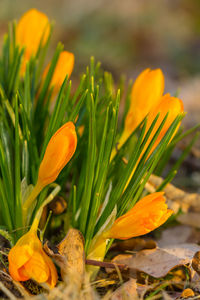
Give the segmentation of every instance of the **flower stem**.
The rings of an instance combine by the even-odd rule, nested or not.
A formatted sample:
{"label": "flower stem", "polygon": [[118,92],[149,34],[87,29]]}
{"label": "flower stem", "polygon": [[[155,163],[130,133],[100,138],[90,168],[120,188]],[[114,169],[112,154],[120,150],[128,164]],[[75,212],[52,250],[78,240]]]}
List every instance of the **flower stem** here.
{"label": "flower stem", "polygon": [[37,182],[36,186],[33,189],[29,196],[24,203],[22,208],[23,212],[23,223],[25,226],[25,223],[27,215],[28,210],[31,205],[43,188],[43,186],[39,183]]}

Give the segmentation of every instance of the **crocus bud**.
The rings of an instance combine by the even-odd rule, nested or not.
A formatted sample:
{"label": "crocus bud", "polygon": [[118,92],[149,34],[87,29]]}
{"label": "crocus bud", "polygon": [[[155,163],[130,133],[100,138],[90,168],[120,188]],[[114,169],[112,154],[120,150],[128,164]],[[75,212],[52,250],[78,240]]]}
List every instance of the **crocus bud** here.
{"label": "crocus bud", "polygon": [[[151,149],[151,153],[152,153],[154,149],[155,149],[162,139],[173,122],[178,115],[184,112],[183,101],[175,97],[170,96],[170,94],[165,94],[161,99],[159,103],[154,110],[149,113],[147,122],[146,131],[147,132],[151,125],[153,121],[156,117],[159,112],[159,116],[157,121],[153,129],[149,138],[149,143],[161,124],[167,113],[168,113],[168,115],[164,125],[157,139],[154,144],[153,148]],[[176,129],[171,138],[172,139],[176,133],[180,125],[180,124],[178,125]],[[148,142],[147,145],[149,144]]]}
{"label": "crocus bud", "polygon": [[170,217],[173,212],[172,210],[168,209],[167,205],[163,196],[163,192],[156,192],[158,193],[153,193],[143,198],[136,203],[134,207],[125,214],[115,220],[115,221],[111,228],[107,231],[103,233],[104,238],[112,238],[125,240],[134,237],[140,236],[148,233],[152,231],[162,225]]}
{"label": "crocus bud", "polygon": [[[149,137],[148,141],[147,141],[134,169],[133,169],[131,174],[126,184],[125,188],[127,187],[141,158],[144,153],[148,147],[154,135],[158,129],[168,112],[168,114],[167,118],[162,129],[159,134],[150,151],[148,156],[150,156],[155,149],[161,141],[164,136],[171,125],[178,115],[184,112],[184,108],[183,105],[182,100],[179,99],[175,97],[171,97],[170,94],[167,94],[162,97],[161,98],[159,103],[155,109],[149,113],[147,121],[146,130],[146,134],[149,129],[157,115],[159,112],[159,116],[157,121]],[[180,125],[180,123],[179,123],[171,137],[170,142],[176,133]]]}
{"label": "crocus bud", "polygon": [[131,93],[130,105],[129,110],[126,117],[123,135],[123,144],[126,140],[147,115],[151,111],[157,106],[164,91],[164,75],[160,69],[151,70],[146,68],[137,78],[133,85]]}
{"label": "crocus bud", "polygon": [[[52,86],[53,90],[53,96],[57,94],[59,91],[61,87],[66,76],[68,75],[68,79],[69,78],[73,70],[74,66],[74,54],[66,51],[62,51],[59,56],[53,75],[50,84],[50,89]],[[48,64],[44,71],[43,75],[43,79],[45,78],[50,66],[50,64]]]}
{"label": "crocus bud", "polygon": [[[149,70],[151,69],[145,69],[137,78],[133,85],[130,98],[130,106],[127,114],[125,119],[124,128],[123,132],[117,144],[117,148],[120,149],[122,146],[137,127],[142,121],[149,113],[150,111],[154,110],[160,101],[162,95],[164,91],[164,76],[161,69]],[[116,154],[116,150],[114,148],[111,155],[111,161]]]}
{"label": "crocus bud", "polygon": [[51,138],[48,144],[42,161],[39,168],[38,179],[36,184],[28,198],[25,201],[23,205],[23,219],[24,225],[27,218],[28,210],[31,205],[43,188],[47,185],[55,181],[61,171],[69,161],[72,157],[76,149],[77,141],[77,137],[74,124],[71,122],[67,122],[59,129],[56,132]]}
{"label": "crocus bud", "polygon": [[44,283],[48,284],[51,289],[56,285],[58,277],[56,269],[54,265],[49,256],[43,251],[42,244],[37,236],[36,228],[32,227],[29,232],[24,235],[20,238],[16,244],[10,251],[8,256],[9,266],[9,272],[13,279],[17,281],[24,281],[32,279],[39,283]]}
{"label": "crocus bud", "polygon": [[43,187],[55,181],[61,171],[69,161],[72,157],[76,149],[77,141],[77,137],[74,124],[72,122],[68,122],[59,129],[55,133],[50,140],[48,144],[42,161],[40,165],[38,176],[38,185],[43,186]]}
{"label": "crocus bud", "polygon": [[39,45],[43,46],[46,43],[50,33],[50,24],[47,16],[44,14],[35,9],[31,9],[24,14],[19,21],[16,28],[16,43],[20,48],[24,47],[25,49],[21,72],[24,73],[26,65],[26,63],[31,57],[36,55]]}

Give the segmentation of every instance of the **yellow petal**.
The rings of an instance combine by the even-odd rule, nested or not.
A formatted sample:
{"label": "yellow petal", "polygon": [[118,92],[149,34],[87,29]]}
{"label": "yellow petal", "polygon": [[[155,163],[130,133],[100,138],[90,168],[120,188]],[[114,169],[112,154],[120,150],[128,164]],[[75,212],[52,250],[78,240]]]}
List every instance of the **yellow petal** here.
{"label": "yellow petal", "polygon": [[31,258],[24,266],[26,272],[29,277],[36,281],[40,283],[46,282],[48,279],[50,274],[49,267],[49,266],[44,259],[42,254],[39,252],[34,252],[32,257]]}

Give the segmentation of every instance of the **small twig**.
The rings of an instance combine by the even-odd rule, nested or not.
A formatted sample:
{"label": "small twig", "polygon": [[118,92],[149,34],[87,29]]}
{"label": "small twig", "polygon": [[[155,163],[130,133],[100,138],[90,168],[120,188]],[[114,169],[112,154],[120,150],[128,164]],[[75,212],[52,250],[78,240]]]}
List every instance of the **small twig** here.
{"label": "small twig", "polygon": [[3,291],[3,292],[8,298],[12,300],[16,300],[17,298],[4,286],[2,282],[0,282],[0,290]]}
{"label": "small twig", "polygon": [[105,268],[110,268],[114,269],[119,268],[121,270],[126,270],[130,268],[127,265],[123,264],[119,264],[108,262],[103,262],[95,260],[88,259],[87,258],[85,262],[88,266],[89,265],[97,266]]}

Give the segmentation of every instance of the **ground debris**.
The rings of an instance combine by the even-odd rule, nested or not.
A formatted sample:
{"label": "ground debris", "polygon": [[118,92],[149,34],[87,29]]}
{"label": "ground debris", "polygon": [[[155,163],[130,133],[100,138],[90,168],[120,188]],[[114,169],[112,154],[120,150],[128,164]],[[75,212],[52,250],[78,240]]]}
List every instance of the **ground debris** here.
{"label": "ground debris", "polygon": [[167,228],[166,229],[162,231],[162,234],[160,238],[156,241],[159,247],[163,248],[169,246],[180,244],[188,243],[192,243],[199,244],[200,240],[200,232],[196,229],[190,226],[182,224]]}
{"label": "ground debris", "polygon": [[139,298],[137,290],[137,286],[136,281],[135,279],[130,279],[130,280],[123,284],[114,292],[113,293],[110,299],[113,300],[125,300],[123,299],[132,300],[138,300]]}
{"label": "ground debris", "polygon": [[[186,212],[191,208],[195,211],[200,212],[200,195],[195,193],[188,193],[180,189],[169,183],[168,183],[166,187],[164,189],[165,196],[167,199],[168,205],[176,214],[180,209],[184,212]],[[162,184],[163,180],[164,179],[160,177],[152,174],[149,179],[145,187],[150,193],[155,192],[158,187]]]}
{"label": "ground debris", "polygon": [[155,241],[151,239],[135,238],[131,238],[133,239],[130,239],[122,241],[118,241],[113,244],[110,249],[110,251],[137,251],[145,249],[153,249],[157,247],[157,245]]}
{"label": "ground debris", "polygon": [[[157,247],[156,249],[147,250],[143,250],[138,252],[134,255],[119,255],[114,258],[112,262],[126,265],[129,269],[130,275],[131,277],[135,278],[136,274],[136,271],[143,272],[155,278],[160,278],[166,276],[171,270],[175,269],[180,266],[191,266],[193,257],[196,252],[200,250],[200,246],[193,244],[186,244],[169,246],[166,248],[161,248]],[[109,269],[106,271],[111,272]]]}
{"label": "ground debris", "polygon": [[187,213],[179,215],[177,218],[178,221],[183,224],[192,226],[193,227],[200,229],[200,213],[194,212],[187,212]]}
{"label": "ground debris", "polygon": [[85,271],[85,260],[84,243],[84,239],[80,231],[76,229],[70,228],[65,238],[58,244],[56,248],[57,252],[56,253],[49,248],[47,242],[44,247],[44,248],[48,255],[54,258],[56,262],[59,266],[61,270],[61,276],[64,281],[73,281],[77,286],[81,287]]}

